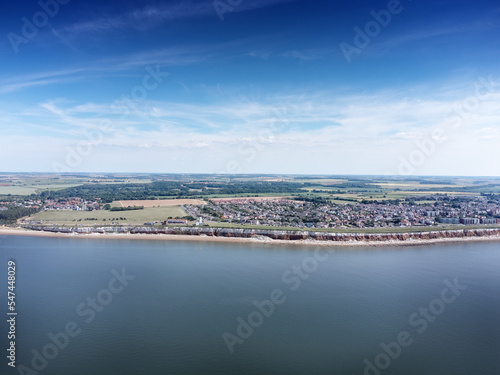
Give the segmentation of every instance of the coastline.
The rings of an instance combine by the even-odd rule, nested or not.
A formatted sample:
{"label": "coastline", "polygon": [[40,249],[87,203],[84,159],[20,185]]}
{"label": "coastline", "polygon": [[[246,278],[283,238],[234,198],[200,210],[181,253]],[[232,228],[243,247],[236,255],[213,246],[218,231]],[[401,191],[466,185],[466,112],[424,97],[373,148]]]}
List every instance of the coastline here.
{"label": "coastline", "polygon": [[22,228],[10,228],[0,227],[0,235],[28,236],[45,237],[70,238],[93,239],[145,240],[168,241],[188,241],[211,242],[239,243],[256,244],[285,245],[310,246],[345,247],[369,247],[392,246],[410,246],[434,244],[453,243],[495,241],[500,241],[500,234],[481,236],[457,237],[446,237],[427,239],[410,238],[403,240],[398,240],[394,239],[378,241],[357,240],[337,241],[327,241],[310,239],[292,240],[275,239],[260,236],[248,238],[242,237],[226,237],[202,235],[166,234],[122,233],[92,233],[88,234],[78,233],[58,233],[43,231],[29,230]]}

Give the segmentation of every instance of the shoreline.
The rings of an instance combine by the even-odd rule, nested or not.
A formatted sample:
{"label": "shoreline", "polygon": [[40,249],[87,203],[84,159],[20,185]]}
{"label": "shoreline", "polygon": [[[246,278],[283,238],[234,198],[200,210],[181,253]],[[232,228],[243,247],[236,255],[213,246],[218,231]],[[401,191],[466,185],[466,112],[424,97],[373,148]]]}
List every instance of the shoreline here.
{"label": "shoreline", "polygon": [[10,228],[0,227],[0,235],[27,236],[61,238],[102,239],[136,240],[181,241],[216,242],[279,245],[314,246],[341,247],[370,247],[393,246],[412,246],[433,244],[496,241],[500,241],[500,234],[481,236],[455,237],[444,237],[428,239],[409,238],[404,240],[397,240],[393,239],[378,241],[355,240],[339,241],[329,241],[309,239],[293,240],[274,239],[260,236],[248,238],[242,237],[228,237],[200,235],[166,234],[122,233],[92,233],[88,234],[68,233],[29,230],[21,228]]}

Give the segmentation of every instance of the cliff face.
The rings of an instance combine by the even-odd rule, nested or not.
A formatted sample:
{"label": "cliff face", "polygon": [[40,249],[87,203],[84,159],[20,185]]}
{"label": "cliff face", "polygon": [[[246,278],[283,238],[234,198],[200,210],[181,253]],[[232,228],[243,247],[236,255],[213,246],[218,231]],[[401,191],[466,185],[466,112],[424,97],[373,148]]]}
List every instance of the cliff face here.
{"label": "cliff face", "polygon": [[377,234],[365,233],[335,233],[304,231],[289,231],[267,230],[193,227],[176,227],[165,228],[143,227],[69,227],[47,226],[24,226],[28,229],[62,233],[75,233],[79,234],[102,233],[125,233],[158,234],[186,235],[220,237],[257,238],[265,237],[276,240],[285,240],[289,241],[308,240],[343,242],[375,242],[388,241],[429,240],[447,238],[479,237],[500,235],[500,228],[490,229],[431,231],[433,232],[393,233],[381,233]]}

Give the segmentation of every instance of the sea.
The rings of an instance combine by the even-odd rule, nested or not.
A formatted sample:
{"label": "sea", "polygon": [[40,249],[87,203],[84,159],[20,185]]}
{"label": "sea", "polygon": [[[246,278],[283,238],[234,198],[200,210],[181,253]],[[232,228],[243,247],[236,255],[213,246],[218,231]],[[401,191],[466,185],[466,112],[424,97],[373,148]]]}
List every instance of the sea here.
{"label": "sea", "polygon": [[[3,315],[0,334],[2,349],[0,374],[94,375],[241,374],[443,375],[500,374],[500,242],[474,242],[409,246],[367,247],[341,247],[281,245],[192,241],[164,241],[133,239],[55,238],[15,236],[0,236],[0,311]],[[15,276],[14,295],[8,295],[9,261],[11,276]]]}

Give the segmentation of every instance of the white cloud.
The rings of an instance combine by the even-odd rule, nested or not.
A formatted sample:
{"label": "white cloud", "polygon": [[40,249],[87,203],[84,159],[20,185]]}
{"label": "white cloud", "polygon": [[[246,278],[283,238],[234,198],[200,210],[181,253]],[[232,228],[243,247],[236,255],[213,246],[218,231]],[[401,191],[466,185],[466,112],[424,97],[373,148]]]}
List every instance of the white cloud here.
{"label": "white cloud", "polygon": [[[158,101],[146,102],[128,115],[122,117],[112,103],[85,103],[73,105],[64,101],[45,102],[36,108],[28,108],[20,116],[0,111],[0,117],[12,124],[22,123],[24,133],[29,132],[43,134],[43,143],[36,137],[21,136],[15,125],[5,130],[0,143],[0,158],[26,160],[27,155],[48,166],[55,160],[64,160],[66,147],[75,147],[86,140],[84,132],[95,134],[103,120],[111,120],[113,130],[105,134],[94,150],[77,169],[81,171],[108,171],[219,172],[227,167],[229,162],[236,164],[241,172],[312,173],[360,173],[383,174],[387,172],[397,173],[399,161],[417,148],[417,143],[429,138],[437,128],[442,134],[434,153],[415,169],[415,174],[479,174],[491,175],[499,172],[495,162],[500,156],[500,151],[496,146],[500,137],[499,91],[479,101],[479,106],[465,116],[459,126],[454,126],[446,117],[475,93],[473,82],[461,94],[462,101],[443,99],[439,93],[433,96],[401,96],[399,91],[386,91],[364,95],[341,96],[323,92],[312,95],[273,95],[261,100],[235,100],[210,104],[192,104]],[[15,148],[11,147],[12,141],[23,146]],[[51,125],[41,127],[40,122]]]}

